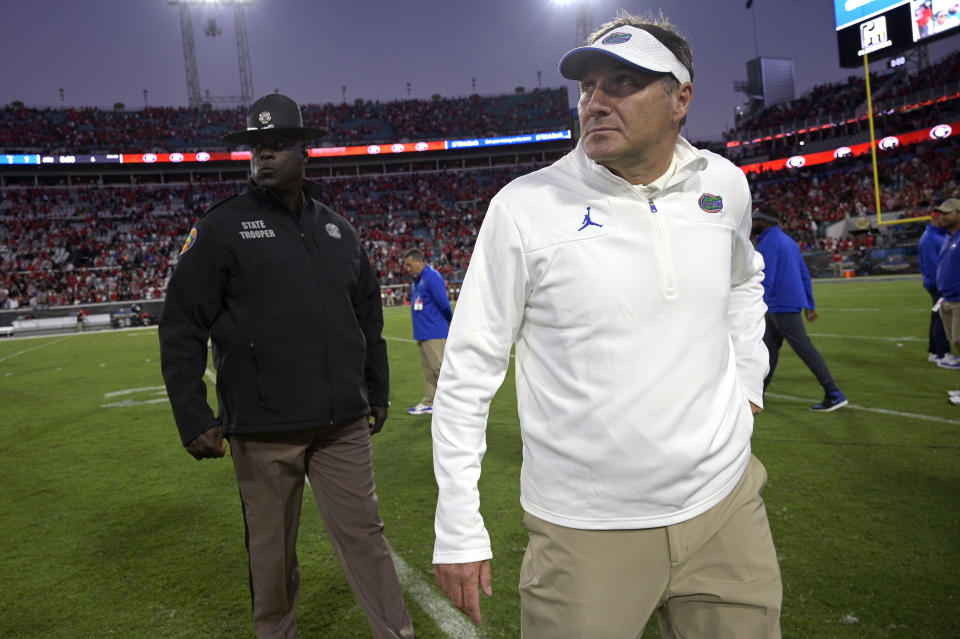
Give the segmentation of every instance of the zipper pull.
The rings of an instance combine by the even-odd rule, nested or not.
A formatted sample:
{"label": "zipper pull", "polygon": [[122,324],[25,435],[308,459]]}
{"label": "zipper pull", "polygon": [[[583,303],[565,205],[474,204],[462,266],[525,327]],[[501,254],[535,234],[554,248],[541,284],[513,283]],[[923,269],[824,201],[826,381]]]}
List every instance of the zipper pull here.
{"label": "zipper pull", "polygon": [[658,211],[653,200],[648,199],[648,203],[651,211],[653,213],[657,213]]}

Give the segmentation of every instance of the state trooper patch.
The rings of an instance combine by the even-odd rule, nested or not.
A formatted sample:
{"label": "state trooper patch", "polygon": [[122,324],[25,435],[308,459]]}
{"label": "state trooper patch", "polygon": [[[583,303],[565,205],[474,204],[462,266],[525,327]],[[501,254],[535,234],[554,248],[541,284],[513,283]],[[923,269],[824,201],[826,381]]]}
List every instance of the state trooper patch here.
{"label": "state trooper patch", "polygon": [[267,111],[264,111],[259,114],[258,118],[261,124],[265,125],[269,123],[272,118],[271,113]]}
{"label": "state trooper patch", "polygon": [[180,251],[179,255],[182,255],[191,249],[195,245],[197,237],[197,231],[196,227],[192,227]]}
{"label": "state trooper patch", "polygon": [[329,236],[335,239],[341,239],[341,234],[340,229],[333,223],[326,223],[325,228]]}

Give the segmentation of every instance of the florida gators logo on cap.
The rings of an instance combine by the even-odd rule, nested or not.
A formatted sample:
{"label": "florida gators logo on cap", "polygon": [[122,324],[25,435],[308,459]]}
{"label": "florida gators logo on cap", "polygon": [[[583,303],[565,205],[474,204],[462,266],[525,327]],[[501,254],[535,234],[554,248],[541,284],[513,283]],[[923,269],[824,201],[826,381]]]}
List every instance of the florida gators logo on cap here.
{"label": "florida gators logo on cap", "polygon": [[632,38],[630,33],[616,32],[606,36],[600,43],[610,45],[615,44],[621,44],[626,42]]}
{"label": "florida gators logo on cap", "polygon": [[698,203],[699,207],[704,211],[708,213],[717,213],[721,212],[723,205],[722,196],[710,194],[709,193],[705,193],[700,196]]}
{"label": "florida gators logo on cap", "polygon": [[182,255],[192,248],[195,245],[197,237],[197,231],[196,227],[192,227],[183,245],[179,254]]}

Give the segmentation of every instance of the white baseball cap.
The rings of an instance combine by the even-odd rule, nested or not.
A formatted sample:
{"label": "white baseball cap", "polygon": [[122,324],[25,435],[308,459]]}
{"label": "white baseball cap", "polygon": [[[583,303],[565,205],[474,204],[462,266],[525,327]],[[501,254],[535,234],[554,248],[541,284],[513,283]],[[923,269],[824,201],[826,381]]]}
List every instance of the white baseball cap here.
{"label": "white baseball cap", "polygon": [[646,72],[663,75],[671,74],[681,83],[691,82],[690,73],[673,52],[648,31],[632,26],[621,26],[610,31],[594,44],[570,50],[560,61],[559,69],[562,76],[572,80],[579,80],[586,74],[589,62],[598,55],[611,57]]}

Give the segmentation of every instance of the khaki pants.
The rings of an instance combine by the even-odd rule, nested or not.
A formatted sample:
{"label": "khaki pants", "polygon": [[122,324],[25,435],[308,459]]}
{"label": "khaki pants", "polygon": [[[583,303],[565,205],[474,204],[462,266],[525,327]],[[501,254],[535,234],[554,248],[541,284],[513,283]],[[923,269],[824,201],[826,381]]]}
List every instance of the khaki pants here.
{"label": "khaki pants", "polygon": [[296,547],[305,474],[308,477],[328,535],[351,587],[367,617],[376,639],[410,639],[414,636],[411,621],[405,608],[380,516],[373,478],[368,420],[364,417],[356,422],[326,428],[270,434],[230,437],[230,446],[241,496],[246,529],[254,628],[259,639],[296,639],[295,615],[299,585],[299,572]]}
{"label": "khaki pants", "polygon": [[583,530],[560,527],[525,513],[529,542],[520,573],[521,631],[522,639],[635,639],[640,636],[651,614],[657,612],[663,639],[776,639],[781,636],[779,618],[782,594],[779,566],[760,492],[766,482],[766,471],[756,458],[752,456],[746,472],[734,491],[712,509],[688,521],[663,528],[628,530]]}
{"label": "khaki pants", "polygon": [[422,340],[417,342],[421,359],[421,365],[425,386],[425,395],[421,403],[427,406],[432,406],[434,399],[444,351],[446,339],[440,339]]}
{"label": "khaki pants", "polygon": [[940,309],[940,314],[947,338],[951,342],[960,342],[960,302],[951,302],[944,300]]}

